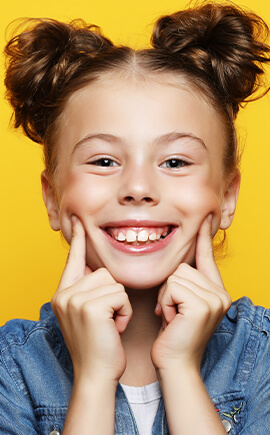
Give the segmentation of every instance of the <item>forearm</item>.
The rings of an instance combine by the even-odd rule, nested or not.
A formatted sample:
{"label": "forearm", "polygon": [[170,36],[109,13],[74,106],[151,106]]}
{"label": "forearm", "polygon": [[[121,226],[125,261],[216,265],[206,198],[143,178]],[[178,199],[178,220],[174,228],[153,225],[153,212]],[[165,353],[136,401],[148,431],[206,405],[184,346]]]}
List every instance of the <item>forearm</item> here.
{"label": "forearm", "polygon": [[159,374],[161,386],[163,393],[169,429],[171,435],[193,435],[197,434],[204,435],[224,435],[226,432],[223,426],[215,408],[209,396],[198,371],[194,369],[182,370],[172,370],[172,369]]}
{"label": "forearm", "polygon": [[114,435],[115,407],[115,399],[116,385],[100,382],[91,383],[85,382],[75,383],[74,384],[64,427],[62,435],[76,435],[80,432],[80,435],[89,435],[89,433],[93,433],[96,435]]}

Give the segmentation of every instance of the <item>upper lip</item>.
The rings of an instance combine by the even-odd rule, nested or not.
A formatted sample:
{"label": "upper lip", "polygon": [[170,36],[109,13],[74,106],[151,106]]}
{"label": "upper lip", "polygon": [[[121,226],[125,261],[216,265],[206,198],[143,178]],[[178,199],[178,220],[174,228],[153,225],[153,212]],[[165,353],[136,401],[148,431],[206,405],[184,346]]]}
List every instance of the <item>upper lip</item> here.
{"label": "upper lip", "polygon": [[111,221],[101,225],[101,229],[105,229],[109,227],[118,228],[124,227],[137,228],[157,227],[172,226],[174,227],[179,226],[174,223],[166,221],[156,221],[145,219],[129,219],[127,220]]}

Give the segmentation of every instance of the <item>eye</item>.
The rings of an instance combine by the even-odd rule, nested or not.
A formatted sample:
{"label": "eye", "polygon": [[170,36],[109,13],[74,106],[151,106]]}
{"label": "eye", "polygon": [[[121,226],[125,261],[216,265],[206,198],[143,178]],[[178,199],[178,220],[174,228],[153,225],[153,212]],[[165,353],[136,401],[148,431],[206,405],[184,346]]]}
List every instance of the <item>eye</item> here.
{"label": "eye", "polygon": [[178,169],[183,167],[186,166],[190,165],[190,162],[186,161],[182,159],[176,158],[172,158],[165,161],[165,162],[160,165],[160,167],[170,169]]}
{"label": "eye", "polygon": [[119,166],[118,163],[113,160],[109,158],[103,157],[103,158],[96,159],[98,160],[88,162],[89,165],[94,165],[104,167],[110,167]]}

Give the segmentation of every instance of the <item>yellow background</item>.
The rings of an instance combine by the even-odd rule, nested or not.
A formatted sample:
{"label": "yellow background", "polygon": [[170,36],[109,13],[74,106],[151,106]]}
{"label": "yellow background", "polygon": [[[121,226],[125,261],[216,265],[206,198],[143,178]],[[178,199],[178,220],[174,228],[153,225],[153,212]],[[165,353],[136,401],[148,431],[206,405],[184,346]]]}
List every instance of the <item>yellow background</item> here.
{"label": "yellow background", "polygon": [[[24,317],[36,319],[41,305],[50,299],[56,287],[64,265],[67,252],[67,248],[59,233],[53,233],[49,226],[41,195],[40,176],[43,166],[40,147],[24,137],[22,133],[13,131],[9,126],[11,111],[4,98],[3,75],[3,61],[1,57],[0,110],[0,208],[0,276],[1,288],[0,311],[0,324],[13,317]],[[226,287],[234,299],[246,295],[252,298],[255,303],[270,307],[270,277],[269,254],[270,234],[269,230],[270,216],[270,154],[269,137],[270,113],[269,96],[260,101],[249,104],[239,117],[238,122],[241,142],[246,144],[242,162],[242,183],[237,212],[232,228],[228,232],[229,245],[227,258],[219,263]],[[48,0],[41,2],[15,0],[11,2],[5,1],[1,8],[0,21],[0,49],[2,54],[5,40],[5,29],[10,22],[19,17],[50,17],[65,20],[81,17],[90,23],[100,25],[106,35],[116,43],[129,44],[138,47],[148,44],[152,23],[157,16],[180,9],[187,3],[182,0],[137,0],[133,2],[121,0],[78,1],[70,0]],[[243,3],[236,0],[236,4],[248,7],[260,15],[270,24],[270,3],[264,0],[247,0]]]}

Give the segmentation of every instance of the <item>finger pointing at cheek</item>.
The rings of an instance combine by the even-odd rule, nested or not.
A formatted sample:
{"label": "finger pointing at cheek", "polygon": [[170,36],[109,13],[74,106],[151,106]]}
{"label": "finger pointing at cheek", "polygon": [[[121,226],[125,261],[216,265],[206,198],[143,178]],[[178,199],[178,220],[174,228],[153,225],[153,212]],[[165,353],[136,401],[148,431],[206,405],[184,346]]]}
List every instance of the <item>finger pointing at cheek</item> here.
{"label": "finger pointing at cheek", "polygon": [[80,220],[76,216],[72,216],[71,220],[72,224],[72,236],[69,253],[66,266],[62,275],[58,290],[59,291],[66,288],[71,286],[83,277],[87,270],[87,273],[91,272],[86,265],[86,244],[85,231],[83,226]]}
{"label": "finger pointing at cheek", "polygon": [[223,286],[222,278],[215,262],[213,250],[212,237],[212,227],[213,215],[209,214],[203,222],[199,230],[197,238],[196,253],[196,269],[204,275],[218,285]]}

